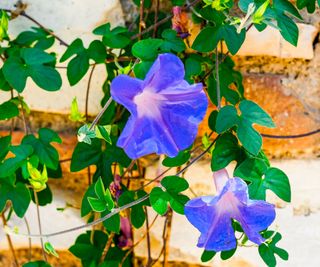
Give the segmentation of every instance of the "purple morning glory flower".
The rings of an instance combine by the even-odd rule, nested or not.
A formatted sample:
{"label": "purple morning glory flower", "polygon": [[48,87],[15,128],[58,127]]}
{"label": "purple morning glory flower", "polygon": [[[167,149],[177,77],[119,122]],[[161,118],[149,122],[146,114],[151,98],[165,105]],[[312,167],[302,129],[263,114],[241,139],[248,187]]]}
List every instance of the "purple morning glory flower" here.
{"label": "purple morning glory flower", "polygon": [[190,200],[185,206],[185,214],[187,218],[201,233],[197,246],[210,251],[219,251],[230,250],[236,247],[237,244],[231,219],[235,219],[239,222],[248,238],[258,245],[265,241],[259,232],[266,229],[275,219],[275,209],[273,205],[261,200],[249,200],[247,184],[241,178],[233,178],[229,179],[228,174],[224,168],[218,172],[214,172],[214,177],[217,190],[217,196],[208,196],[200,197]]}
{"label": "purple morning glory flower", "polygon": [[151,153],[165,154],[172,158],[177,155],[179,151],[187,148],[192,144],[196,137],[199,124],[205,116],[208,102],[201,83],[190,85],[184,78],[184,66],[181,60],[176,56],[172,54],[160,54],[147,74],[144,80],[133,78],[127,75],[119,75],[111,82],[111,94],[114,100],[127,108],[131,114],[129,119],[118,140],[117,145],[123,148],[130,158],[135,159]]}

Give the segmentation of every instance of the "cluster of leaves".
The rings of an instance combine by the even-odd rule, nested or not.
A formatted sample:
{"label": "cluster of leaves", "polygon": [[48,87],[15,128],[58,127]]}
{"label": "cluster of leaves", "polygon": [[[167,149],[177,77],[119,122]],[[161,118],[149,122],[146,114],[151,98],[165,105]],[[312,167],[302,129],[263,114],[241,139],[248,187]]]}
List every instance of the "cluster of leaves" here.
{"label": "cluster of leaves", "polygon": [[[107,75],[102,89],[105,95],[100,104],[104,105],[110,96],[110,83],[117,74],[127,73],[132,69],[135,76],[143,79],[158,54],[167,52],[178,54],[185,64],[185,79],[190,83],[202,81],[207,85],[208,97],[216,107],[221,101],[227,103],[222,109],[211,113],[208,122],[210,129],[219,135],[215,144],[210,150],[212,171],[219,170],[236,161],[234,175],[248,182],[250,198],[266,200],[266,191],[270,190],[283,200],[289,202],[291,198],[289,178],[280,170],[271,166],[262,149],[262,138],[253,125],[274,127],[272,120],[266,112],[253,102],[245,99],[241,73],[235,70],[233,60],[226,55],[216,57],[219,44],[224,41],[229,52],[233,55],[237,53],[246,38],[246,28],[253,27],[262,32],[267,26],[275,27],[290,44],[297,45],[299,31],[295,21],[302,19],[295,6],[289,0],[239,0],[238,7],[242,13],[240,17],[232,15],[237,8],[232,0],[217,1],[205,0],[194,7],[193,22],[204,26],[192,44],[180,38],[168,19],[155,30],[146,33],[137,41],[140,17],[132,29],[118,26],[113,29],[109,23],[100,26],[92,31],[96,38],[86,48],[81,39],[74,40],[60,58],[51,50],[56,39],[49,30],[35,27],[21,33],[14,39],[9,39],[8,28],[10,17],[7,12],[0,11],[0,53],[3,63],[0,68],[0,91],[17,95],[0,104],[0,121],[28,115],[30,111],[22,96],[29,77],[39,87],[47,91],[58,91],[63,83],[56,62],[67,64],[67,77],[71,86],[78,84],[92,66],[100,64],[105,66]],[[95,127],[85,124],[78,131],[79,142],[73,151],[70,170],[76,172],[95,165],[95,172],[82,200],[81,215],[91,221],[98,217],[102,218],[119,208],[147,195],[143,189],[133,190],[121,183],[116,194],[110,190],[116,174],[124,175],[123,169],[129,167],[131,162],[123,150],[116,146],[116,141],[128,118],[128,113],[123,107],[112,102]],[[31,201],[43,206],[52,202],[52,193],[47,182],[49,178],[61,178],[62,174],[57,149],[52,143],[62,143],[61,138],[52,129],[40,128],[37,135],[26,132],[20,143],[12,142],[11,135],[0,137],[0,212],[14,214],[23,219]],[[69,250],[86,266],[131,266],[131,257],[126,255],[126,250],[116,246],[109,246],[107,253],[103,252],[110,241],[117,245],[121,234],[121,214],[117,213],[103,221],[103,231],[89,231],[80,235]],[[152,207],[157,214],[165,216],[169,209],[184,215],[184,205],[189,199],[183,192],[189,188],[188,181],[177,176],[167,176],[150,191],[149,198],[130,208],[127,215],[133,228],[141,228],[146,220],[145,206]],[[268,230],[261,233],[268,240],[257,249],[262,258],[268,266],[276,266],[275,254],[285,260],[289,259],[287,253],[275,245],[281,238],[280,234]],[[191,155],[191,146],[174,158],[164,158],[163,165],[169,167],[180,167],[189,162]],[[83,123],[86,119],[80,112],[75,98],[72,103],[70,120]],[[306,8],[311,13],[315,11],[316,0],[297,0],[298,9]],[[156,15],[151,8],[144,19],[145,27],[152,27]],[[26,263],[24,267],[49,267],[48,263],[41,261]],[[201,259],[207,261],[214,257],[216,252],[205,251]],[[232,257],[236,250],[220,252],[223,260]],[[247,241],[239,224],[234,221],[234,230],[243,233],[242,245]],[[152,0],[144,0],[144,16],[152,5]],[[186,4],[184,0],[172,0],[173,6],[182,6]],[[46,252],[57,255],[49,242],[45,247]],[[208,148],[211,141],[205,136],[204,147]],[[167,15],[160,11],[157,15],[159,20]],[[141,1],[133,0],[138,7]],[[218,71],[213,71],[218,62]],[[139,166],[133,164],[135,171]],[[219,84],[217,73],[221,78]]]}

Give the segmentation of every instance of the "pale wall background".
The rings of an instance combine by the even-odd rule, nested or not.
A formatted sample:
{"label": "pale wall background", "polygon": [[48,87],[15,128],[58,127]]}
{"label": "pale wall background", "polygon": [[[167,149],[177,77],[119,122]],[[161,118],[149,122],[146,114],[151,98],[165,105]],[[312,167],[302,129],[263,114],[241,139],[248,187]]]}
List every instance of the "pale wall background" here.
{"label": "pale wall background", "polygon": [[[320,67],[319,26],[320,18],[319,12],[314,15],[305,15],[307,23],[299,23],[300,37],[298,47],[294,48],[283,40],[275,29],[270,28],[262,34],[250,29],[246,42],[235,59],[238,67],[245,75],[246,92],[249,99],[253,99],[263,106],[280,124],[279,130],[281,134],[300,133],[319,127]],[[279,266],[308,266],[313,267],[320,266],[320,184],[319,137],[315,136],[302,140],[281,141],[265,140],[265,149],[276,159],[272,161],[273,165],[282,169],[288,174],[292,187],[292,204],[285,204],[270,193],[269,199],[277,205],[277,219],[274,225],[283,235],[283,239],[278,245],[287,249],[290,255],[289,262],[279,261]],[[26,12],[68,42],[80,36],[87,44],[96,37],[91,32],[95,27],[107,21],[111,22],[114,26],[124,23],[122,7],[118,0],[55,0],[51,1],[35,0],[27,0],[28,7]],[[73,97],[77,97],[81,110],[84,110],[85,92],[88,76],[75,86],[70,87],[66,78],[65,70],[61,70],[64,85],[59,92],[47,92],[38,88],[30,81],[23,95],[33,110],[49,113],[67,114]],[[78,202],[81,195],[73,190],[61,190],[56,183],[54,187],[55,196],[53,204],[40,209],[44,227],[43,232],[50,232],[67,228],[83,223],[77,211],[69,209],[62,213],[57,211],[56,207],[63,207],[66,202]],[[201,250],[195,246],[198,235],[197,231],[187,223],[182,216],[175,215],[173,219],[170,260],[200,263]],[[198,195],[209,194],[213,191],[209,161],[204,160],[194,166],[187,172],[186,177]],[[218,257],[207,266],[264,266],[256,249],[240,249],[233,261],[221,262]],[[95,71],[90,96],[90,113],[95,114],[99,111],[102,94],[101,88],[106,74],[102,66]],[[22,16],[10,22],[10,34],[14,36],[34,25]],[[57,249],[67,249],[79,233],[75,232],[60,238],[50,240]],[[161,222],[152,229],[153,254],[157,255],[160,249],[161,236],[160,232]],[[34,207],[28,212],[27,217],[31,224],[31,229],[37,230]],[[65,152],[71,150],[70,143],[74,144],[73,137],[63,136],[67,144],[60,149]],[[28,240],[21,238],[14,238],[14,246],[25,247]],[[14,1],[1,0],[0,8],[13,8]],[[143,256],[147,254],[144,243],[135,250],[137,255]],[[8,248],[4,237],[4,233],[0,231],[0,249]],[[13,225],[19,225],[21,232],[25,231],[23,222],[15,218]],[[156,163],[147,170],[151,177],[158,167]],[[61,55],[65,48],[57,45],[52,49]],[[10,98],[1,92],[0,101]],[[85,179],[86,173],[80,173],[76,178]],[[137,232],[137,237],[141,234]]]}

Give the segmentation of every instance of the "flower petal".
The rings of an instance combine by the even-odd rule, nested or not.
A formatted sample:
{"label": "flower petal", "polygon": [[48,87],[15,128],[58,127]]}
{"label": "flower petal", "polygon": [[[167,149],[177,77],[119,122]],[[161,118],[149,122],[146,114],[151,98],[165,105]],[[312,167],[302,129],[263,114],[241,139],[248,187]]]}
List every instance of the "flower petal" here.
{"label": "flower petal", "polygon": [[112,82],[110,88],[111,95],[114,100],[124,106],[132,113],[136,113],[136,107],[133,101],[134,97],[140,93],[141,93],[142,89],[143,81],[139,79],[130,77],[131,76],[125,75],[120,75],[116,77],[115,77]]}
{"label": "flower petal", "polygon": [[[166,90],[166,95],[162,94],[167,100],[160,108],[163,121],[163,125],[165,125],[167,131],[175,142],[180,151],[181,150],[188,148],[194,141],[197,135],[199,123],[203,120],[207,109],[208,103],[206,95],[202,90],[202,85],[189,85],[182,90],[180,87],[172,87]],[[171,157],[176,155],[178,153],[171,155]],[[179,91],[179,94],[175,92]]]}
{"label": "flower petal", "polygon": [[178,154],[179,148],[172,137],[166,125],[162,124],[161,118],[160,121],[150,117],[137,118],[136,116],[132,115],[129,119],[118,140],[117,145],[120,147],[122,147],[130,158],[135,159],[151,153],[164,154],[168,155],[172,157]]}
{"label": "flower petal", "polygon": [[184,66],[181,60],[176,56],[172,54],[166,53],[164,54],[160,54],[150,69],[144,81],[144,86],[146,87],[153,88],[153,91],[158,92],[178,83],[184,79],[185,72],[184,71]]}
{"label": "flower petal", "polygon": [[266,229],[271,225],[275,218],[275,212],[274,205],[265,202],[260,200],[249,200],[250,205],[241,207],[240,208],[241,217],[235,219],[239,221],[244,231],[250,240],[255,243],[259,245],[265,240],[262,237],[259,232]]}
{"label": "flower petal", "polygon": [[215,251],[230,250],[236,247],[236,241],[233,228],[232,229],[231,218],[227,214],[221,213],[218,210],[215,205],[211,204],[216,202],[217,198],[211,197],[211,200],[204,202],[201,197],[189,201],[185,206],[185,214],[190,223],[194,225],[201,233],[198,243],[198,247],[202,247],[206,249],[204,250]]}

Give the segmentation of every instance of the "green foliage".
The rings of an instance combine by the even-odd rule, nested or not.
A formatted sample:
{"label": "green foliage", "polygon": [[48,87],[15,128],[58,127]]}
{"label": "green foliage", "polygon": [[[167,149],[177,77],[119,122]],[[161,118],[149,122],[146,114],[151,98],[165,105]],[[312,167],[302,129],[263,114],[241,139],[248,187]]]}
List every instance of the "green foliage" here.
{"label": "green foliage", "polygon": [[243,43],[245,39],[246,32],[244,29],[239,33],[237,33],[237,29],[232,25],[220,25],[215,27],[208,26],[202,30],[196,38],[192,45],[192,48],[200,52],[210,52],[214,50],[217,46],[220,41],[224,40],[229,50],[233,55],[237,53]]}
{"label": "green foliage", "polygon": [[18,36],[13,42],[21,46],[32,46],[36,48],[38,48],[42,50],[45,50],[49,48],[54,44],[55,38],[48,33],[48,32],[41,28],[32,27],[32,31],[27,31],[21,32]]}
{"label": "green foliage", "polygon": [[27,166],[27,158],[33,153],[33,149],[32,146],[26,144],[22,144],[18,146],[10,146],[10,150],[14,155],[15,153],[15,157],[8,158],[1,163],[0,166],[0,178],[5,178],[10,176],[14,174],[18,168]]}
{"label": "green foliage", "polygon": [[93,32],[93,33],[97,35],[101,35],[103,38],[102,40],[104,45],[105,45],[111,48],[124,48],[131,42],[130,37],[127,28],[121,27],[118,26],[111,30],[111,26],[109,22],[96,28]]}
{"label": "green foliage", "polygon": [[1,104],[0,105],[0,120],[6,120],[10,119],[19,115],[19,110],[17,106],[12,100],[7,100],[9,101],[4,102]]}
{"label": "green foliage", "polygon": [[84,76],[87,72],[89,68],[90,64],[90,59],[97,63],[103,63],[106,58],[106,51],[105,47],[101,41],[96,40],[91,42],[88,48],[85,48],[81,39],[76,39],[67,49],[60,59],[60,62],[64,62],[72,57],[72,59],[68,62],[67,71],[67,75],[70,85],[74,85],[78,83]]}
{"label": "green foliage", "polygon": [[23,264],[23,267],[50,267],[52,266],[48,263],[44,261],[34,261],[30,262]]}
{"label": "green foliage", "polygon": [[107,234],[101,231],[94,231],[93,237],[92,241],[90,236],[92,232],[88,231],[84,234],[81,234],[76,240],[74,245],[69,248],[69,251],[74,255],[81,260],[82,265],[85,267],[93,266],[97,266],[98,263],[102,255],[103,250],[106,244],[108,238]]}
{"label": "green foliage", "polygon": [[283,200],[289,202],[291,201],[291,193],[289,180],[285,173],[279,169],[272,167],[262,159],[256,158],[248,158],[239,165],[236,169],[234,175],[242,178],[250,183],[249,187],[249,191],[250,197],[257,199],[261,199],[265,200],[266,196],[266,190],[271,190],[279,197]]}
{"label": "green foliage", "polygon": [[0,41],[2,41],[2,40],[7,38],[8,36],[7,32],[8,30],[8,24],[9,20],[7,15],[5,11],[0,10]]}
{"label": "green foliage", "polygon": [[143,61],[150,61],[155,60],[155,59],[160,51],[159,52],[160,47],[164,44],[163,40],[159,39],[146,39],[135,43],[132,47],[132,54]]}
{"label": "green foliage", "polygon": [[[146,217],[143,206],[148,206],[150,205],[148,200],[146,200],[132,207],[130,211],[130,220],[132,224],[135,228],[139,228],[142,227],[145,221]],[[119,206],[123,206],[143,197],[147,194],[144,190],[139,190],[135,192],[133,191],[126,191],[121,194],[118,201]]]}
{"label": "green foliage", "polygon": [[262,144],[262,138],[260,134],[252,127],[252,124],[257,124],[268,127],[274,127],[272,120],[269,115],[258,106],[258,105],[251,101],[245,100],[240,102],[239,108],[241,112],[241,115],[238,115],[235,107],[230,105],[223,107],[218,114],[216,124],[216,129],[219,134],[224,132],[236,126],[236,132],[239,139],[242,144],[246,150],[255,155],[259,154]]}
{"label": "green foliage", "polygon": [[237,161],[242,157],[243,153],[243,152],[238,144],[238,140],[237,139],[233,134],[229,133],[224,133],[223,135],[219,136],[215,144],[215,146],[212,152],[211,167],[212,171],[217,171],[229,165],[229,163],[235,160]]}
{"label": "green foliage", "polygon": [[[220,87],[219,87],[221,98],[224,97],[226,101],[227,101],[234,105],[238,103],[242,99],[244,98],[244,89],[242,83],[242,77],[241,73],[235,70],[234,69],[235,64],[228,56],[223,63],[219,64],[219,77],[223,77],[223,79],[220,79]],[[216,105],[218,104],[217,97],[217,84],[215,74],[212,74],[208,80],[208,93],[211,101]]]}
{"label": "green foliage", "polygon": [[23,138],[22,144],[26,145],[30,145],[33,149],[34,153],[39,159],[40,163],[44,165],[53,170],[57,170],[59,166],[59,155],[57,149],[50,144],[53,142],[61,144],[62,141],[58,134],[52,130],[47,128],[41,128],[38,132],[38,138],[31,134],[27,135]]}
{"label": "green foliage", "polygon": [[308,8],[307,9],[307,11],[310,13],[314,13],[316,9],[316,4],[317,2],[319,7],[320,5],[320,0],[316,1],[318,0],[297,0],[296,4],[297,4],[298,9]]}
{"label": "green foliage", "polygon": [[180,52],[184,51],[186,47],[183,41],[180,37],[177,36],[177,32],[173,30],[169,29],[166,29],[162,34],[164,41],[161,46],[161,50],[164,52]]}
{"label": "green foliage", "polygon": [[202,253],[201,257],[201,261],[204,262],[210,261],[216,254],[216,252],[214,251],[206,251],[206,250]]}
{"label": "green foliage", "polygon": [[158,214],[163,215],[167,212],[168,208],[168,202],[171,208],[176,212],[180,214],[184,214],[184,205],[189,199],[188,197],[180,193],[185,190],[189,188],[188,182],[184,179],[176,176],[167,176],[161,180],[161,184],[165,190],[159,187],[154,187],[150,194],[150,202],[152,207]]}
{"label": "green foliage", "polygon": [[286,250],[283,249],[276,246],[279,241],[280,241],[282,237],[280,233],[271,231],[266,231],[263,235],[263,237],[267,239],[267,242],[264,243],[259,246],[259,253],[261,257],[268,267],[275,267],[276,265],[276,259],[275,255],[278,255],[281,259],[286,260],[288,260],[289,256]]}
{"label": "green foliage", "polygon": [[110,211],[114,208],[114,203],[112,199],[111,194],[108,188],[106,189],[101,178],[99,178],[96,182],[94,188],[95,193],[95,197],[89,197],[87,198],[90,205],[93,211],[98,212],[103,212],[107,210]]}
{"label": "green foliage", "polygon": [[12,87],[20,93],[25,89],[26,83],[28,77],[31,77],[34,82],[41,88],[48,91],[55,91],[60,89],[62,82],[60,75],[53,65],[56,59],[54,55],[45,52],[39,48],[21,48],[17,53],[13,53],[5,62],[2,69],[4,77]]}
{"label": "green foliage", "polygon": [[7,180],[0,179],[0,211],[1,213],[4,209],[7,203],[7,201],[11,201],[12,205],[14,211],[18,217],[23,218],[23,217],[29,206],[31,199],[29,191],[24,183],[16,183],[14,186],[14,179],[10,178],[11,179]]}
{"label": "green foliage", "polygon": [[189,160],[191,156],[190,154],[190,150],[189,149],[185,149],[187,150],[180,151],[177,156],[173,158],[167,157],[163,160],[162,164],[167,167],[175,167],[180,166],[184,164]]}

